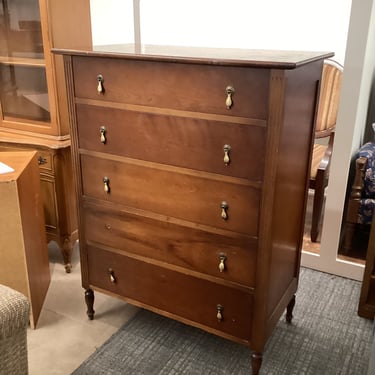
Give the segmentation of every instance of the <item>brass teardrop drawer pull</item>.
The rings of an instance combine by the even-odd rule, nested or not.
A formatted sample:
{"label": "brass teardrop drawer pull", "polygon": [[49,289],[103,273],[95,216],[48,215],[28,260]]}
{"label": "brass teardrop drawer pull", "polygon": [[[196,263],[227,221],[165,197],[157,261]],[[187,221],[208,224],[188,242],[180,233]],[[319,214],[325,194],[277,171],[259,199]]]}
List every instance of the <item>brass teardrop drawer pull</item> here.
{"label": "brass teardrop drawer pull", "polygon": [[219,271],[222,272],[225,270],[225,262],[227,258],[226,255],[222,254],[220,254],[219,257]]}
{"label": "brass teardrop drawer pull", "polygon": [[227,144],[226,143],[223,147],[224,155],[224,163],[227,167],[228,166],[230,162],[230,158],[229,153],[231,150],[231,146]]}
{"label": "brass teardrop drawer pull", "polygon": [[227,220],[228,219],[228,215],[227,211],[229,207],[228,203],[226,201],[222,201],[220,206],[221,208],[221,216],[223,220]]}
{"label": "brass teardrop drawer pull", "polygon": [[103,177],[104,188],[104,192],[108,194],[110,193],[109,178],[105,176],[106,177]]}
{"label": "brass teardrop drawer pull", "polygon": [[114,282],[115,284],[117,280],[114,274],[114,270],[111,268],[109,268],[108,271],[109,278],[110,282],[114,284]]}
{"label": "brass teardrop drawer pull", "polygon": [[216,316],[218,320],[218,321],[222,321],[223,319],[223,306],[219,304],[217,306],[217,312]]}
{"label": "brass teardrop drawer pull", "polygon": [[104,93],[104,87],[103,85],[104,79],[103,75],[99,74],[97,76],[97,92],[99,96],[100,94]]}
{"label": "brass teardrop drawer pull", "polygon": [[100,126],[100,142],[103,144],[105,144],[107,140],[106,137],[106,131],[107,131],[105,126]]}
{"label": "brass teardrop drawer pull", "polygon": [[227,96],[225,104],[227,109],[231,109],[232,105],[233,105],[233,101],[232,97],[235,91],[234,87],[230,86],[227,86],[226,88],[226,92]]}

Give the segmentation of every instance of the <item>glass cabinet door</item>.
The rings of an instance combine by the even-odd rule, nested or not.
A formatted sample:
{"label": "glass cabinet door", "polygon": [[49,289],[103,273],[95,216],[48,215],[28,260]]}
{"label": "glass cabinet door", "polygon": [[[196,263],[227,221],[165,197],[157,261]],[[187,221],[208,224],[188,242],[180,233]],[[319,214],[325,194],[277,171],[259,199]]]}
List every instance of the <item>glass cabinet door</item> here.
{"label": "glass cabinet door", "polygon": [[39,4],[39,0],[0,0],[0,100],[2,116],[4,120],[24,119],[28,121],[50,122],[50,116],[45,64]]}

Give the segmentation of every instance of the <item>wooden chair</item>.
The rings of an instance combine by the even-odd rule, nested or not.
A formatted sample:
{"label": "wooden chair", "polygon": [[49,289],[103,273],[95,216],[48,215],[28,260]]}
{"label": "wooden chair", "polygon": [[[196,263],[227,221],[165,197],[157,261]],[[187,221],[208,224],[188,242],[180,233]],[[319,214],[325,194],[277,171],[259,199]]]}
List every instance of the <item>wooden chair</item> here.
{"label": "wooden chair", "polygon": [[[334,134],[336,123],[342,81],[343,67],[338,63],[332,60],[325,60],[323,67],[322,78],[321,83],[315,134],[315,142],[313,152],[310,174],[310,181],[309,188],[314,190],[314,194],[311,229],[311,241],[316,243],[319,235],[325,189],[328,184],[330,163],[334,139]],[[326,138],[325,142],[317,141]]]}

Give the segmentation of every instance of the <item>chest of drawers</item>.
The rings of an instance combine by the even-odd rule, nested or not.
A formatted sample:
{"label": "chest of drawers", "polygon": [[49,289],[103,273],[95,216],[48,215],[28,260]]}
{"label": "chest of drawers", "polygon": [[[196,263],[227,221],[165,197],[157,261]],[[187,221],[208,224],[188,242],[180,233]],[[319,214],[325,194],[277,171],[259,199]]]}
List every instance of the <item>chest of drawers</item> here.
{"label": "chest of drawers", "polygon": [[77,185],[81,266],[89,317],[93,319],[93,289],[107,292],[137,305],[251,347],[253,374],[259,373],[265,343],[287,306],[287,321],[291,320],[297,286],[317,96],[323,60],[333,54],[226,50],[173,49],[152,47],[144,53],[133,53],[128,45],[121,53],[62,50],[54,52],[63,54],[69,98],[73,161]]}

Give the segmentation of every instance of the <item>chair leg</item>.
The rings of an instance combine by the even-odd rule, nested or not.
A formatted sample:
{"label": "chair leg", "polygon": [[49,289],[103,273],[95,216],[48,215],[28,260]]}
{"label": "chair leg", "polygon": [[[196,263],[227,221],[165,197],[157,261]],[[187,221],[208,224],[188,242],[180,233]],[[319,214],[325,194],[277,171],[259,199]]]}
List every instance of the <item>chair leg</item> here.
{"label": "chair leg", "polygon": [[344,255],[348,254],[352,246],[352,243],[356,225],[354,224],[356,223],[347,222],[344,229],[345,230],[344,234],[343,249],[343,253]]}
{"label": "chair leg", "polygon": [[321,218],[324,199],[325,184],[324,183],[324,176],[319,176],[318,173],[316,180],[314,196],[313,205],[312,217],[311,232],[311,241],[316,243],[319,234],[320,228],[320,222]]}

